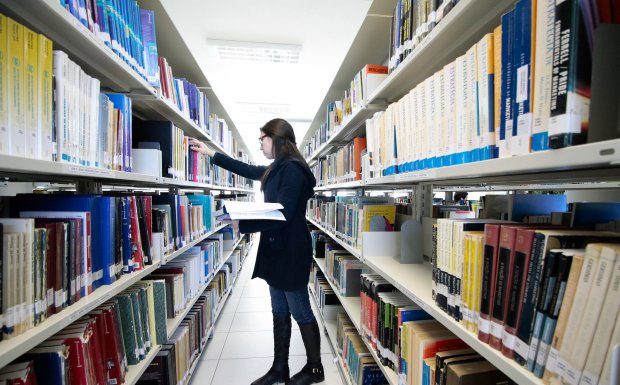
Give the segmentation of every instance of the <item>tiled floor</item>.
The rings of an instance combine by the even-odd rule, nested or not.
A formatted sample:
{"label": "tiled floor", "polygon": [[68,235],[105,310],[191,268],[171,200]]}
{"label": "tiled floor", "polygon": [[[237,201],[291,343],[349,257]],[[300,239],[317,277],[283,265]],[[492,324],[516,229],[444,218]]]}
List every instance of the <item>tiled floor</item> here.
{"label": "tiled floor", "polygon": [[[250,280],[255,258],[256,244],[246,261],[234,288],[216,324],[213,338],[209,340],[207,347],[189,385],[248,385],[267,371],[271,365],[273,358],[272,321],[268,287],[264,281],[258,279]],[[331,350],[327,336],[323,335],[321,343],[321,349],[326,380],[321,384],[330,385],[343,385],[343,381]],[[300,370],[306,363],[305,350],[298,327],[293,320],[293,332],[291,340],[289,364],[292,375]]]}

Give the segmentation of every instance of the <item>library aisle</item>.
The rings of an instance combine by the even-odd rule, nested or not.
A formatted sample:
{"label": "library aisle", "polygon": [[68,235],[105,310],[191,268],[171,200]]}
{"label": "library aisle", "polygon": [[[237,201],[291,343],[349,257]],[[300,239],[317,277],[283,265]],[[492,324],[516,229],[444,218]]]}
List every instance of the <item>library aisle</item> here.
{"label": "library aisle", "polygon": [[[207,344],[205,352],[189,385],[247,385],[265,373],[271,365],[273,358],[272,318],[268,287],[264,280],[251,278],[259,242],[255,242],[244,264],[242,270],[226,304],[215,326],[214,334]],[[323,332],[321,343],[322,358],[325,374],[325,381],[320,384],[339,385],[344,384],[327,338]],[[305,350],[297,324],[293,320],[289,362],[291,373],[295,373],[301,369],[306,362]],[[317,309],[311,301],[315,315],[321,324]]]}

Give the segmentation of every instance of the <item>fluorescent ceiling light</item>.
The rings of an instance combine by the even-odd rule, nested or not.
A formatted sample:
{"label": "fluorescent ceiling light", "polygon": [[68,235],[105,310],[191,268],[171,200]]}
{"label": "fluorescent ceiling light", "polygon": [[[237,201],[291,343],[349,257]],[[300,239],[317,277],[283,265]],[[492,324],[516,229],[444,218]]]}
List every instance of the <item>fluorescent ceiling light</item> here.
{"label": "fluorescent ceiling light", "polygon": [[288,64],[298,64],[300,55],[302,50],[302,45],[282,44],[277,43],[255,42],[224,40],[209,40],[206,41],[208,45],[214,47],[220,59],[230,61],[243,61]]}

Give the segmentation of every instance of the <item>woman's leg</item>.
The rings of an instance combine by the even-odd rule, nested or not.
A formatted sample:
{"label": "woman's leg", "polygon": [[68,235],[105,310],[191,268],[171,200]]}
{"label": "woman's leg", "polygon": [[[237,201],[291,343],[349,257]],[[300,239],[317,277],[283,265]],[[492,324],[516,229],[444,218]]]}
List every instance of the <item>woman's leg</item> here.
{"label": "woman's leg", "polygon": [[293,317],[299,325],[307,356],[307,363],[301,371],[292,377],[289,384],[294,385],[308,385],[324,381],[324,376],[320,352],[320,346],[321,334],[310,304],[308,289],[306,287],[295,291],[286,291],[285,293],[289,309]]}
{"label": "woman's leg", "polygon": [[269,371],[262,377],[253,382],[252,385],[271,385],[284,383],[289,380],[290,375],[288,363],[289,350],[291,334],[291,317],[286,297],[283,291],[270,287],[270,294],[272,307],[273,323],[274,349],[274,359],[273,364]]}

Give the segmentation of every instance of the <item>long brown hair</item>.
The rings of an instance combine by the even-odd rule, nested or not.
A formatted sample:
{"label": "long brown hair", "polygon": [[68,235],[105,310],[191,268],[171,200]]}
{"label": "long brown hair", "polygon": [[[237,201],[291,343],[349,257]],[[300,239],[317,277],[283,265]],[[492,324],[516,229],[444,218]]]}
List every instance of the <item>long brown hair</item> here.
{"label": "long brown hair", "polygon": [[307,163],[299,151],[296,145],[296,141],[294,131],[291,125],[284,119],[277,118],[269,121],[260,129],[261,132],[272,139],[274,156],[275,160],[266,170],[261,178],[261,190],[262,190],[274,166],[281,161],[285,159],[292,158],[299,161],[304,165],[309,168]]}

